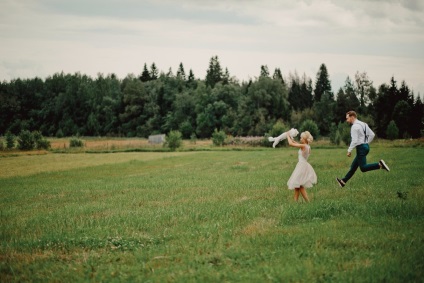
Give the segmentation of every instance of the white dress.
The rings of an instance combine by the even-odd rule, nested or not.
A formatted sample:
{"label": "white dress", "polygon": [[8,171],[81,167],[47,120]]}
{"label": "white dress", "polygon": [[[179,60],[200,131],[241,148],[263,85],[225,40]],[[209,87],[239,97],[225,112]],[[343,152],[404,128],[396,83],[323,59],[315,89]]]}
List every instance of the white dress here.
{"label": "white dress", "polygon": [[311,165],[307,161],[310,154],[310,147],[308,144],[304,152],[302,149],[299,149],[298,156],[298,162],[292,174],[287,183],[288,189],[292,190],[296,188],[300,188],[301,186],[305,188],[310,188],[317,183],[317,177],[315,172]]}

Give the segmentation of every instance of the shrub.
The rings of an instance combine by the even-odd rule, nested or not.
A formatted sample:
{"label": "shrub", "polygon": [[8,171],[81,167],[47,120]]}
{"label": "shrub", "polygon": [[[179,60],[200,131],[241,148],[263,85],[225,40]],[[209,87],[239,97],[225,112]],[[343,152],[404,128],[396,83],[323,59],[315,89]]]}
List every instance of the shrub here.
{"label": "shrub", "polygon": [[172,151],[174,151],[182,145],[182,136],[181,132],[177,131],[170,131],[166,138],[166,143],[165,141],[164,146],[168,146]]}
{"label": "shrub", "polygon": [[189,121],[185,121],[181,123],[180,128],[180,132],[181,132],[183,137],[185,138],[189,138],[193,131],[193,128],[190,122]]}
{"label": "shrub", "polygon": [[340,144],[342,140],[342,139],[341,135],[339,131],[336,131],[336,134],[334,140],[334,144],[339,145],[340,145]]}
{"label": "shrub", "polygon": [[50,147],[50,142],[42,136],[42,135],[39,131],[36,131],[32,132],[34,138],[35,144],[35,148],[38,149],[49,149]]}
{"label": "shrub", "polygon": [[289,130],[289,128],[285,125],[283,121],[279,120],[273,125],[273,126],[270,133],[270,136],[275,137],[277,137],[283,133]]}
{"label": "shrub", "polygon": [[5,149],[5,147],[3,141],[4,140],[0,140],[0,149],[1,151]]}
{"label": "shrub", "polygon": [[35,148],[38,149],[49,149],[50,147],[50,142],[42,136],[42,135],[39,131],[35,131],[31,132],[27,130],[22,130],[18,138],[18,148],[21,150],[31,150]]}
{"label": "shrub", "polygon": [[5,136],[6,140],[6,147],[7,149],[11,149],[14,148],[15,144],[15,136],[9,131],[7,131]]}
{"label": "shrub", "polygon": [[191,143],[196,144],[197,140],[197,137],[195,133],[192,133],[190,137],[190,139]]}
{"label": "shrub", "polygon": [[343,141],[347,146],[350,142],[351,137],[350,136],[350,129],[348,124],[346,123],[340,122],[337,126],[333,123],[330,129],[330,134],[329,138],[331,143],[338,145]]}
{"label": "shrub", "polygon": [[225,132],[221,130],[219,131],[216,129],[215,128],[213,135],[212,133],[212,138],[213,144],[217,146],[221,146],[223,145],[226,138],[226,134]]}
{"label": "shrub", "polygon": [[350,127],[348,123],[340,122],[338,125],[338,131],[340,135],[341,140],[343,141],[345,145],[349,145],[351,140]]}
{"label": "shrub", "polygon": [[388,139],[393,140],[398,138],[399,134],[399,130],[396,124],[393,120],[391,120],[386,130],[386,135]]}
{"label": "shrub", "polygon": [[76,147],[83,147],[84,145],[82,140],[77,137],[72,137],[70,141],[70,146],[71,148]]}
{"label": "shrub", "polygon": [[39,131],[33,131],[32,133],[34,140],[35,144],[37,144],[37,142],[43,139],[43,137]]}
{"label": "shrub", "polygon": [[[338,145],[340,144],[340,135],[337,128],[336,124],[332,123],[330,128],[330,132],[329,137],[331,143]],[[338,135],[338,140],[337,138]]]}
{"label": "shrub", "polygon": [[305,108],[304,110],[300,111],[292,111],[290,119],[291,123],[290,124],[291,127],[299,128],[303,121],[307,120],[308,119],[313,119],[313,118],[315,115],[314,110],[311,108]]}
{"label": "shrub", "polygon": [[39,149],[44,149],[46,150],[50,148],[51,146],[50,142],[47,139],[43,138],[41,140],[37,141],[36,148]]}
{"label": "shrub", "polygon": [[309,131],[314,138],[315,139],[317,139],[319,135],[319,129],[317,125],[313,120],[307,119],[301,125],[299,131],[301,133],[305,131]]}
{"label": "shrub", "polygon": [[265,147],[269,147],[270,143],[267,137],[260,136],[238,137],[234,137],[230,135],[229,135],[225,137],[224,145],[250,146],[255,147],[261,146]]}
{"label": "shrub", "polygon": [[63,138],[64,136],[64,134],[62,130],[60,128],[56,133],[56,137],[59,138]]}
{"label": "shrub", "polygon": [[35,145],[35,141],[34,136],[31,132],[27,130],[22,130],[24,131],[21,131],[18,137],[18,148],[21,150],[30,150],[34,149]]}

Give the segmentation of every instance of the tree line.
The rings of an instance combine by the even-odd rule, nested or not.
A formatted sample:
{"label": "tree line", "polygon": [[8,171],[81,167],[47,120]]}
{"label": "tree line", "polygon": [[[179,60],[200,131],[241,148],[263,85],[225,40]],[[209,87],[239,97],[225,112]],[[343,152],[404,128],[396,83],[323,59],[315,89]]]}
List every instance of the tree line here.
{"label": "tree line", "polygon": [[[186,72],[181,62],[175,75],[171,68],[166,72],[160,72],[154,62],[148,67],[146,62],[140,75],[129,74],[123,80],[112,74],[108,75],[98,74],[96,78],[78,73],[72,74],[56,73],[46,78],[16,79],[0,82],[0,136],[8,132],[17,134],[24,130],[39,131],[43,136],[60,137],[80,135],[92,136],[146,137],[152,134],[167,133],[175,129],[185,137],[210,138],[216,129],[232,136],[262,136],[271,131],[277,123],[297,128],[306,120],[316,123],[320,136],[330,136],[345,121],[345,113],[349,110],[356,110],[360,119],[368,123],[379,137],[385,138],[389,135],[393,138],[421,137],[423,128],[423,105],[419,95],[416,99],[404,81],[399,85],[393,76],[388,84],[383,84],[376,88],[366,73],[357,72],[353,78],[347,77],[344,85],[334,95],[326,65],[322,63],[314,81],[305,75],[300,76],[295,72],[283,77],[280,69],[276,68],[272,74],[266,65],[261,66],[259,76],[243,82],[231,76],[227,68],[222,68],[217,56],[213,56],[210,60],[205,79],[196,78],[192,71]],[[397,131],[394,137],[391,130],[394,126]]]}

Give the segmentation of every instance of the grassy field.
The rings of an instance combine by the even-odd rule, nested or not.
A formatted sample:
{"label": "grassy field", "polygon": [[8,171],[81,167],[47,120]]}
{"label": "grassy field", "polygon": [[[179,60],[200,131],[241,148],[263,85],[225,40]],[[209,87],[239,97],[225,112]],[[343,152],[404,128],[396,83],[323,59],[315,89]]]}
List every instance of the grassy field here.
{"label": "grassy field", "polygon": [[297,162],[297,151],[291,148],[221,151],[81,153],[48,153],[35,155],[0,156],[0,282],[111,282],[394,282],[422,282],[424,277],[424,147],[391,147],[377,144],[373,146],[367,160],[375,161],[382,157],[391,168],[391,173],[382,170],[365,173],[358,171],[345,188],[339,188],[333,179],[345,175],[351,160],[345,156],[346,148],[313,148],[310,161],[318,176],[318,184],[309,191],[310,203],[294,203],[292,191],[287,190],[286,183]]}

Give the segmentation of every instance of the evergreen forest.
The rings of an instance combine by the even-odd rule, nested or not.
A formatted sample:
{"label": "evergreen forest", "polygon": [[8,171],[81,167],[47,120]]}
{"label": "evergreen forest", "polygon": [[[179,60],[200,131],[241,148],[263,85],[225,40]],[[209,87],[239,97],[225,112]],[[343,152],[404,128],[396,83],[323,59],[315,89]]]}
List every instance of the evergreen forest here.
{"label": "evergreen forest", "polygon": [[192,70],[186,71],[181,62],[175,74],[170,67],[168,72],[159,71],[154,62],[149,66],[145,63],[140,75],[129,74],[121,80],[114,74],[104,75],[99,73],[96,78],[78,73],[72,74],[56,73],[46,78],[16,79],[0,82],[0,136],[8,132],[16,134],[24,130],[39,131],[42,135],[51,137],[84,136],[141,137],[178,130],[185,139],[194,136],[201,138],[210,138],[216,129],[232,136],[263,136],[271,131],[277,123],[290,127],[299,127],[307,119],[317,124],[319,136],[330,136],[332,131],[345,122],[345,112],[355,109],[360,120],[367,122],[379,138],[387,138],[390,128],[396,128],[394,138],[421,138],[423,131],[423,104],[419,95],[414,95],[405,82],[398,83],[394,77],[388,79],[388,83],[375,87],[366,72],[357,72],[352,78],[347,77],[344,85],[334,93],[326,65],[322,63],[314,79],[293,73],[284,78],[278,67],[272,73],[265,64],[259,68],[259,76],[243,82],[230,75],[228,69],[222,67],[217,56],[213,56],[210,60],[205,78],[196,78]]}

